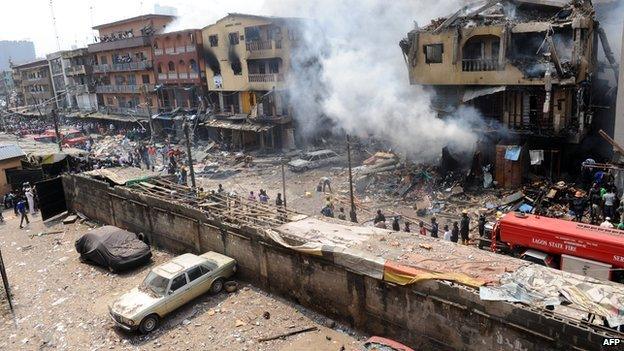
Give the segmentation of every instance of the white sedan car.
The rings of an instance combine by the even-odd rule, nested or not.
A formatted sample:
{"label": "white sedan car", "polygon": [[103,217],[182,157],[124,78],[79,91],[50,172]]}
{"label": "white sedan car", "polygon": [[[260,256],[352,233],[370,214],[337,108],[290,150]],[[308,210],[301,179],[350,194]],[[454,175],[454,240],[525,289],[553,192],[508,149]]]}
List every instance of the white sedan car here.
{"label": "white sedan car", "polygon": [[138,330],[143,333],[148,333],[154,330],[164,316],[197,297],[207,292],[215,294],[223,289],[224,280],[232,276],[236,271],[236,260],[215,252],[208,252],[199,256],[188,253],[177,257],[152,269],[139,287],[133,289],[116,300],[109,306],[110,315],[117,326],[127,330]]}

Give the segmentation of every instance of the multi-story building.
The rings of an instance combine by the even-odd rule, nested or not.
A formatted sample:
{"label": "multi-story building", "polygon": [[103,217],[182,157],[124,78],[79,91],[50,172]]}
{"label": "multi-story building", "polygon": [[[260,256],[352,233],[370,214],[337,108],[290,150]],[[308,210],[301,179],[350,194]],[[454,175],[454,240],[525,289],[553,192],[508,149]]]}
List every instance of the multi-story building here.
{"label": "multi-story building", "polygon": [[437,111],[452,111],[460,105],[473,106],[497,130],[506,130],[501,135],[508,136],[515,143],[521,145],[528,140],[542,142],[538,148],[558,149],[562,143],[580,143],[594,120],[591,102],[591,82],[597,65],[598,39],[598,26],[592,4],[587,0],[569,1],[501,0],[468,5],[448,17],[433,21],[427,27],[413,29],[400,44],[408,66],[410,83],[427,86],[434,91],[433,105]]}
{"label": "multi-story building", "polygon": [[52,84],[50,76],[50,71],[47,59],[43,59],[23,64],[13,66],[13,78],[17,88],[20,92],[20,105],[29,107],[32,110],[46,111],[54,106]]}
{"label": "multi-story building", "polygon": [[14,88],[14,84],[11,71],[0,71],[0,108],[4,108],[10,105],[10,102],[13,96]]}
{"label": "multi-story building", "polygon": [[229,116],[229,120],[217,119],[206,121],[207,126],[219,130],[219,136],[225,141],[239,147],[250,147],[257,146],[269,148],[289,147],[292,143],[293,128],[290,110],[286,103],[286,78],[291,66],[291,50],[296,47],[301,19],[269,17],[232,13],[203,29],[203,56],[206,63],[206,76],[211,102],[214,106],[218,117]]}
{"label": "multi-story building", "polygon": [[66,51],[61,54],[65,66],[64,71],[68,81],[67,88],[67,95],[70,106],[84,112],[91,112],[97,110],[98,105],[95,90],[95,85],[92,74],[95,60],[94,54],[89,53],[87,48],[81,48],[73,50]]}
{"label": "multi-story building", "polygon": [[174,16],[149,14],[100,25],[93,27],[99,34],[98,42],[88,45],[88,51],[95,55],[95,64],[93,68],[96,84],[97,102],[101,113],[109,114],[130,115],[147,117],[151,106],[156,106],[157,102],[154,91],[156,81],[153,68],[152,46],[151,42],[154,35],[163,32],[168,24],[173,20]]}
{"label": "multi-story building", "polygon": [[203,59],[200,55],[203,49],[202,32],[196,29],[188,29],[154,36],[153,41],[154,67],[157,79],[157,95],[159,102],[159,111],[170,111],[175,108],[192,109],[204,108],[207,89],[205,75],[205,64]]}
{"label": "multi-story building", "polygon": [[69,83],[69,80],[65,74],[66,62],[62,57],[63,51],[55,52],[45,56],[48,61],[54,96],[55,100],[56,108],[61,109],[67,109],[72,107],[70,98],[67,93],[67,87]]}

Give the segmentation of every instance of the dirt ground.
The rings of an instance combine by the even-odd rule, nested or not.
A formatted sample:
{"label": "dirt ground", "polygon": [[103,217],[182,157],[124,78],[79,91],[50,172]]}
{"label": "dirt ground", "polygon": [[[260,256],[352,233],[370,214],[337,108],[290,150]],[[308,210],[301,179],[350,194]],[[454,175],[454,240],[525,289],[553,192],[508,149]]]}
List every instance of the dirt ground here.
{"label": "dirt ground", "polygon": [[[308,350],[356,350],[366,337],[355,333],[329,319],[243,283],[237,292],[202,296],[167,317],[156,332],[146,336],[122,331],[115,327],[108,314],[107,305],[118,296],[140,283],[150,268],[169,259],[171,255],[165,252],[154,250],[153,262],[148,266],[123,274],[114,274],[104,269],[81,263],[73,245],[76,238],[90,228],[83,224],[64,225],[58,221],[44,224],[36,214],[27,228],[19,230],[19,221],[11,211],[4,211],[5,223],[0,225],[0,243],[13,294],[14,312],[10,312],[6,303],[1,305],[0,350],[105,350],[141,350],[150,349],[173,350],[279,350],[283,351]],[[317,327],[319,330],[266,342],[257,342],[259,338],[269,337],[308,327]],[[269,311],[268,320],[262,315]],[[61,231],[55,234],[38,234]],[[0,301],[4,300],[4,290]]]}

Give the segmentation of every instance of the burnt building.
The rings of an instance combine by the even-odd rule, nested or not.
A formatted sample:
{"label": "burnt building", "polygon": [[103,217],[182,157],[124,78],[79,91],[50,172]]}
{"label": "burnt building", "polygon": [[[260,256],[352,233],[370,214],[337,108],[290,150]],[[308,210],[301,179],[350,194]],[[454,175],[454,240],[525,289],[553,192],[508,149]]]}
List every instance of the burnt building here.
{"label": "burnt building", "polygon": [[154,36],[153,43],[154,71],[156,71],[159,111],[170,111],[177,108],[186,109],[200,109],[204,103],[203,98],[206,94],[207,90],[205,75],[205,64],[200,54],[203,45],[201,29],[189,29]]}
{"label": "burnt building", "polygon": [[[452,114],[459,105],[473,106],[496,131],[504,130],[508,140],[497,139],[494,143],[510,143],[543,149],[554,158],[549,161],[559,167],[560,149],[563,144],[580,144],[593,123],[594,113],[592,109],[592,79],[597,66],[597,54],[601,40],[605,39],[595,18],[595,12],[591,1],[509,0],[491,1],[468,4],[448,17],[434,20],[427,27],[413,29],[400,44],[409,69],[410,84],[427,85],[436,93],[432,103],[441,115]],[[494,159],[494,148],[489,148],[489,153]]]}

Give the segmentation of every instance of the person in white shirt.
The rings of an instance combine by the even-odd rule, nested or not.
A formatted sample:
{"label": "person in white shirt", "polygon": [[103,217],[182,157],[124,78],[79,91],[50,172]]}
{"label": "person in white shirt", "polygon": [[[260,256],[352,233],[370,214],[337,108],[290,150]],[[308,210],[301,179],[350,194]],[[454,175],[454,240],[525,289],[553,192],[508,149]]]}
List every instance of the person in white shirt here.
{"label": "person in white shirt", "polygon": [[448,225],[445,225],[443,229],[444,231],[444,240],[449,241],[451,241],[451,230],[450,230]]}
{"label": "person in white shirt", "polygon": [[614,228],[613,224],[610,222],[611,218],[610,217],[606,217],[604,222],[600,224],[600,227],[607,228]]}

